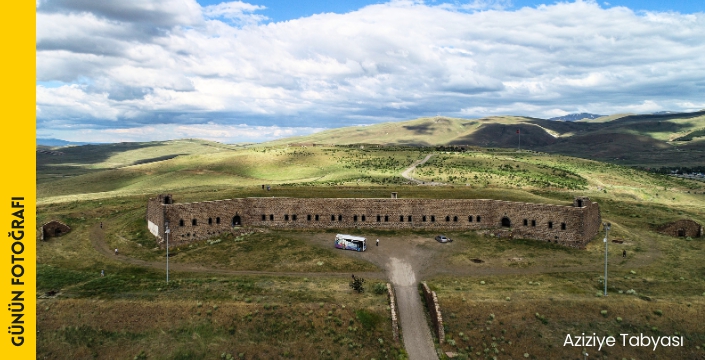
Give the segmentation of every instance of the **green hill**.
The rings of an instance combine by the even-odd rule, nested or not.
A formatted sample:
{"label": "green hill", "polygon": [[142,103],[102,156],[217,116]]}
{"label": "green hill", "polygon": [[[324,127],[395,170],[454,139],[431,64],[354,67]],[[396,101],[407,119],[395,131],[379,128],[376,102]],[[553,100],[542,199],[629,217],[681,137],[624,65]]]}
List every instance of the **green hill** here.
{"label": "green hill", "polygon": [[[521,148],[551,153],[556,153],[629,165],[652,166],[681,166],[697,164],[705,165],[705,146],[699,141],[686,144],[683,140],[697,139],[705,127],[705,111],[691,113],[636,115],[617,115],[585,121],[567,122],[514,116],[489,117],[478,119],[465,119],[437,117],[359,127],[349,127],[330,130],[307,136],[277,140],[267,145],[304,145],[308,144],[333,145],[368,144],[383,145],[438,146],[467,146],[517,148],[521,140]],[[517,129],[521,134],[520,141]]]}

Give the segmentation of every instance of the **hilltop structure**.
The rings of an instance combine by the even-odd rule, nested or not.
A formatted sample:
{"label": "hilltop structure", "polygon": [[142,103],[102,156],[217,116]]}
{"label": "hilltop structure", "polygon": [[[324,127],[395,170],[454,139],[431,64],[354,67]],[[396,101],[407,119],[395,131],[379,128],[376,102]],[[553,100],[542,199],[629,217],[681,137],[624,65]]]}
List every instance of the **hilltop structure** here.
{"label": "hilltop structure", "polygon": [[571,206],[527,203],[484,199],[401,199],[394,196],[390,198],[300,198],[258,197],[175,204],[171,195],[159,195],[148,200],[146,216],[149,230],[163,247],[164,232],[167,221],[170,229],[169,241],[170,247],[182,245],[239,229],[244,226],[251,227],[313,229],[347,228],[368,229],[413,229],[455,231],[472,230],[499,230],[513,237],[546,241],[574,248],[583,248],[598,233],[601,222],[599,205],[586,197],[577,197]]}
{"label": "hilltop structure", "polygon": [[695,221],[687,219],[683,219],[677,221],[661,225],[657,229],[658,232],[667,235],[675,237],[701,237],[703,234],[703,226]]}

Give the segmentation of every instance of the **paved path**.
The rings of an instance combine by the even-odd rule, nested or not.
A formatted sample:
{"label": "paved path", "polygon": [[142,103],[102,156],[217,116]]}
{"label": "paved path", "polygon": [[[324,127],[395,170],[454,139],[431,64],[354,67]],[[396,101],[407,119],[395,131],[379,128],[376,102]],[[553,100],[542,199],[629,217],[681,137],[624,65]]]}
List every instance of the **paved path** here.
{"label": "paved path", "polygon": [[404,345],[410,360],[425,360],[438,359],[435,348],[425,316],[423,307],[418,290],[418,283],[413,269],[411,265],[403,260],[395,258],[390,258],[387,267],[391,280],[392,284],[394,284]]}

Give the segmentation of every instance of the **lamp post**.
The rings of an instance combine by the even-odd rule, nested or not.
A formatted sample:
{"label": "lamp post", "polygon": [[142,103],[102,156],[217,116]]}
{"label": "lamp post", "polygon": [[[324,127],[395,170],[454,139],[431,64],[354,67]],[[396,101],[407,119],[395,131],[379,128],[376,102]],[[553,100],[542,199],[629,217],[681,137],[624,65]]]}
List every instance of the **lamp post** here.
{"label": "lamp post", "polygon": [[165,222],[165,230],[164,232],[166,236],[166,281],[168,285],[169,277],[169,247],[168,238],[170,231],[168,222]]}
{"label": "lamp post", "polygon": [[603,224],[605,231],[605,236],[604,240],[605,246],[605,267],[604,286],[604,296],[607,296],[607,276],[608,254],[608,233],[610,229],[611,225],[611,223],[607,222],[605,223],[603,223]]}

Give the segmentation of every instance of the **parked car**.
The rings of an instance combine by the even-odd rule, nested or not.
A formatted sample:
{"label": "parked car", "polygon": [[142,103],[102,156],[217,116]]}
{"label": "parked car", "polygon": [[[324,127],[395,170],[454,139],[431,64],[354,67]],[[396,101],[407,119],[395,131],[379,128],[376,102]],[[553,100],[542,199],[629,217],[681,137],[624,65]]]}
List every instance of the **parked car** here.
{"label": "parked car", "polygon": [[435,240],[441,243],[445,243],[452,242],[453,240],[443,235],[439,235],[435,237]]}

